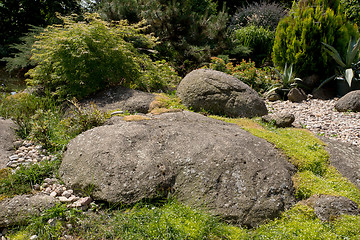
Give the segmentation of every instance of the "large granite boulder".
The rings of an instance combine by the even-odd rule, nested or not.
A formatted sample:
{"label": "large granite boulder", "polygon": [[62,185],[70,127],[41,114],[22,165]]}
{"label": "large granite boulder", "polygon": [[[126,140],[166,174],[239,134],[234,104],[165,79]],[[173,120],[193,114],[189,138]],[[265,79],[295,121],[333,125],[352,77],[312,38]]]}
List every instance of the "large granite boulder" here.
{"label": "large granite boulder", "polygon": [[114,87],[100,92],[92,97],[82,101],[82,103],[87,105],[91,104],[95,104],[98,109],[105,111],[118,110],[127,111],[131,113],[148,113],[150,109],[150,105],[155,99],[156,95],[149,93],[136,90],[130,89],[120,86]]}
{"label": "large granite boulder", "polygon": [[148,120],[136,121],[124,121],[115,117],[106,125],[89,130],[78,136],[69,143],[60,168],[60,174],[65,184],[73,189],[81,191],[85,189],[90,190],[93,199],[116,203],[131,204],[141,200],[174,194],[179,201],[198,206],[204,206],[214,213],[234,222],[250,226],[255,226],[262,223],[266,219],[271,219],[278,216],[285,209],[289,208],[295,201],[291,177],[295,169],[273,145],[264,140],[254,136],[235,125],[205,117],[200,114],[185,111],[149,116]]}
{"label": "large granite boulder", "polygon": [[14,147],[13,143],[16,139],[15,128],[16,130],[16,124],[12,121],[8,119],[4,119],[0,117],[0,169],[5,168],[9,160],[9,156],[14,152]]}
{"label": "large granite boulder", "polygon": [[238,79],[230,75],[218,71],[207,69],[199,69],[193,71],[186,75],[180,83],[177,90],[177,94],[181,99],[184,105],[196,111],[200,111],[204,110],[213,114],[230,116],[231,117],[248,117],[248,118],[265,115],[267,114],[267,109],[264,101],[259,96],[257,92],[252,89],[247,85]]}
{"label": "large granite boulder", "polygon": [[348,112],[346,111],[360,112],[360,90],[355,90],[357,91],[352,91],[348,93],[337,101],[335,105],[335,109],[340,112]]}
{"label": "large granite boulder", "polygon": [[1,201],[0,202],[0,228],[16,225],[20,224],[28,218],[35,215],[39,215],[43,211],[56,205],[59,201],[52,197],[45,194],[40,193],[35,195],[19,195],[12,198],[7,198]]}

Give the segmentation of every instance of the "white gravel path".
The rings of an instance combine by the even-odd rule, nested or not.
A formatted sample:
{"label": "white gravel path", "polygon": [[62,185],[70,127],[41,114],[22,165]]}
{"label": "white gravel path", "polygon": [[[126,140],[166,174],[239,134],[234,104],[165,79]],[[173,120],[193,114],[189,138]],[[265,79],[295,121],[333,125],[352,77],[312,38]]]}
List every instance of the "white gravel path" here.
{"label": "white gravel path", "polygon": [[354,112],[337,112],[334,107],[335,103],[339,99],[329,100],[310,99],[299,103],[295,103],[288,101],[284,101],[266,102],[269,112],[270,113],[287,112],[295,115],[295,121],[293,125],[297,127],[303,127],[308,129],[316,134],[328,137],[328,138],[335,139],[353,144],[360,147],[360,112],[356,113]]}

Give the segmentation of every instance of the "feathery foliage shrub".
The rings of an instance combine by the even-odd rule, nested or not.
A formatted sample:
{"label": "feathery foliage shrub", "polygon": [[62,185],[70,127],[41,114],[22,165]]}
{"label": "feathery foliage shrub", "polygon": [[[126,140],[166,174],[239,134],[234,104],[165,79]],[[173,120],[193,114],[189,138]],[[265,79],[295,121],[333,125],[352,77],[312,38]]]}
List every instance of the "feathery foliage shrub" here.
{"label": "feathery foliage shrub", "polygon": [[40,27],[33,26],[28,33],[27,33],[22,37],[19,39],[22,43],[13,44],[9,46],[13,49],[16,50],[16,53],[13,53],[11,57],[5,57],[0,60],[5,61],[6,61],[6,69],[9,73],[10,72],[23,68],[34,66],[36,63],[35,61],[31,59],[32,53],[31,54],[32,46],[36,40],[35,35],[38,35],[43,29],[44,28]]}
{"label": "feathery foliage shrub", "polygon": [[240,29],[241,27],[245,27],[249,25],[253,25],[258,27],[262,27],[271,31],[275,31],[280,19],[284,17],[287,13],[287,11],[283,5],[275,2],[262,1],[260,2],[253,2],[246,6],[240,7],[232,17],[230,27],[232,29]]}
{"label": "feathery foliage shrub", "polygon": [[332,67],[333,61],[322,48],[322,42],[326,43],[338,49],[345,51],[350,38],[356,38],[358,34],[358,30],[357,26],[348,21],[338,0],[334,1],[314,0],[296,2],[290,11],[289,15],[280,21],[276,31],[273,52],[273,60],[276,65],[283,66],[287,63],[294,64],[294,70],[298,77],[305,77],[313,74],[330,75],[335,67]]}
{"label": "feathery foliage shrub", "polygon": [[[62,17],[64,24],[49,26],[42,32],[34,46],[32,59],[39,64],[28,72],[29,77],[28,83],[35,86],[40,85],[61,99],[83,98],[100,90],[112,84],[121,84],[125,86],[151,91],[170,88],[172,83],[179,80],[176,74],[168,65],[161,65],[161,72],[158,68],[159,64],[154,64],[149,56],[140,52],[137,47],[152,48],[156,43],[156,37],[140,33],[145,29],[144,22],[131,25],[124,21],[110,23],[100,20],[98,14],[84,14],[84,21],[76,22],[76,16]],[[149,78],[148,70],[153,77]]]}

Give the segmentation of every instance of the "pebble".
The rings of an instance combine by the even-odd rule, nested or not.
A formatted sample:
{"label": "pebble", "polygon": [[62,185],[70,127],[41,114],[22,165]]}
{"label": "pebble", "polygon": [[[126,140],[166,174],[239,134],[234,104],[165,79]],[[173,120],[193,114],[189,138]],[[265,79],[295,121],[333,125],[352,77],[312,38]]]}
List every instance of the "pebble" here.
{"label": "pebble", "polygon": [[291,113],[295,115],[295,119],[294,126],[308,129],[316,134],[324,136],[328,138],[350,143],[356,146],[360,147],[360,112],[337,112],[334,107],[338,99],[336,97],[335,99],[329,100],[309,99],[299,103],[295,103],[288,101],[279,101],[271,102],[267,101],[266,103],[269,113]]}

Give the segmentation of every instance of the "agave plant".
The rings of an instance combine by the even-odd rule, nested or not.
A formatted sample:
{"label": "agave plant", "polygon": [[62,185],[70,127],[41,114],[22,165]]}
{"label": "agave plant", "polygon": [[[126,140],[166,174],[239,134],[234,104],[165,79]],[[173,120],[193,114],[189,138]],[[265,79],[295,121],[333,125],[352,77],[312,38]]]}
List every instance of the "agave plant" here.
{"label": "agave plant", "polygon": [[284,67],[283,73],[282,73],[278,70],[274,68],[273,69],[278,76],[279,76],[281,81],[280,82],[273,85],[270,88],[266,93],[267,96],[274,92],[287,92],[291,90],[289,89],[296,87],[301,84],[302,80],[299,78],[293,78],[293,64],[291,64],[288,68],[287,63],[286,63]]}
{"label": "agave plant", "polygon": [[[360,42],[360,37],[357,41],[350,39],[348,45],[344,61],[339,53],[335,48],[328,44],[324,43],[321,43],[324,45],[323,48],[336,62],[339,65],[340,71],[344,77],[350,88],[354,77],[354,72],[353,68],[358,65],[359,58]],[[335,75],[327,79],[320,84],[319,88],[321,87],[329,81],[333,79],[337,76]]]}

